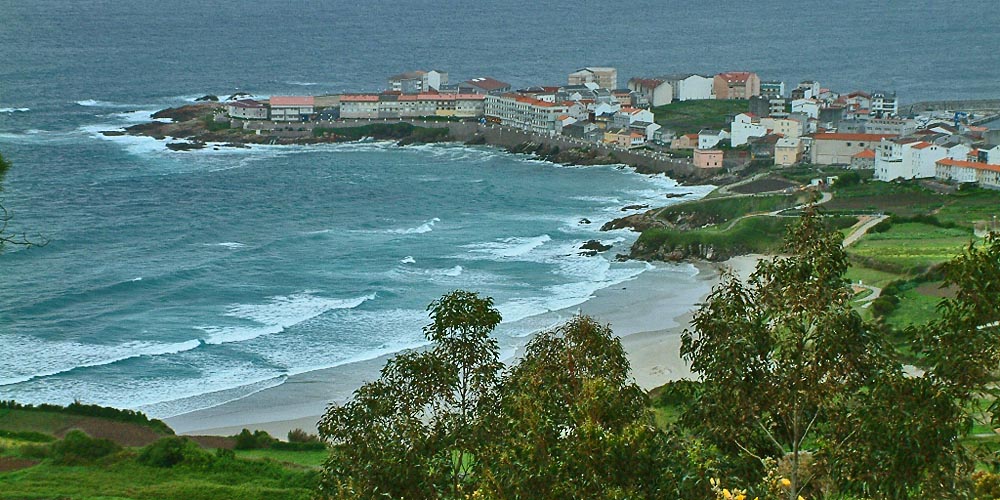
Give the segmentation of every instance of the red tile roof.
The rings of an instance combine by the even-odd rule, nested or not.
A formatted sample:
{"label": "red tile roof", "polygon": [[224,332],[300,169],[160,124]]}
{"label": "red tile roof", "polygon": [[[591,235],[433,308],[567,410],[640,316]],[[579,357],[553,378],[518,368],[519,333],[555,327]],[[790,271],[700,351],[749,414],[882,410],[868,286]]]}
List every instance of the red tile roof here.
{"label": "red tile roof", "polygon": [[931,146],[933,146],[933,144],[926,142],[921,142],[915,145],[911,148],[920,150],[925,149]]}
{"label": "red tile roof", "polygon": [[860,152],[853,155],[853,158],[866,159],[874,159],[876,156],[875,151],[870,149],[865,149]]}
{"label": "red tile roof", "polygon": [[852,141],[879,141],[884,138],[890,138],[897,137],[897,134],[871,134],[849,133],[823,133],[814,135],[814,140],[829,140]]}
{"label": "red tile roof", "polygon": [[755,73],[750,72],[740,71],[736,71],[732,72],[727,72],[719,73],[717,76],[724,79],[728,81],[746,81]]}
{"label": "red tile roof", "polygon": [[261,103],[251,99],[244,99],[236,101],[230,102],[227,105],[239,108],[253,108],[253,109],[266,107]]}
{"label": "red tile roof", "polygon": [[969,161],[957,160],[946,158],[935,162],[939,165],[960,167],[971,168],[979,170],[985,170],[997,172],[1000,172],[1000,165],[989,164]]}
{"label": "red tile roof", "polygon": [[340,100],[343,102],[376,102],[380,99],[378,95],[370,94],[359,94],[355,95],[342,95]]}
{"label": "red tile roof", "polygon": [[279,106],[289,106],[293,107],[300,106],[314,106],[314,96],[272,96],[270,99],[270,104],[272,107]]}
{"label": "red tile roof", "polygon": [[659,86],[667,81],[663,79],[653,78],[633,78],[629,80],[629,83],[635,83],[642,87],[650,88],[654,88]]}
{"label": "red tile roof", "polygon": [[464,82],[462,83],[477,87],[484,90],[491,91],[503,88],[509,88],[510,84],[488,77],[478,77]]}

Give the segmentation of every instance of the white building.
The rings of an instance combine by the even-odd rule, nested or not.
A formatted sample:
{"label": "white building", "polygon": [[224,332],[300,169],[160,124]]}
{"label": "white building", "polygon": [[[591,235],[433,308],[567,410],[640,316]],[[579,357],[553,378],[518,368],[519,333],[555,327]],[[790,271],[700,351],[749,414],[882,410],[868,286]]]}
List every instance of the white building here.
{"label": "white building", "polygon": [[659,78],[633,78],[628,81],[628,88],[641,96],[644,105],[653,107],[665,105],[671,103],[673,98],[673,90],[670,84],[666,80]]}
{"label": "white building", "polygon": [[612,89],[617,88],[617,72],[616,68],[608,67],[586,67],[569,74],[568,81],[568,85],[584,85],[589,83],[593,83],[597,84],[599,88]]}
{"label": "white building", "polygon": [[734,120],[731,124],[731,145],[735,147],[743,145],[747,143],[750,137],[761,137],[767,134],[767,128],[761,124],[760,118],[751,113],[741,113],[735,116]]}
{"label": "white building", "polygon": [[700,131],[698,134],[698,145],[697,149],[706,150],[714,148],[721,140],[730,138],[728,133],[723,130],[710,130],[706,129]]}
{"label": "white building", "polygon": [[877,117],[895,117],[898,113],[898,103],[895,92],[886,92],[876,91],[871,94],[871,114]]}
{"label": "white building", "polygon": [[484,110],[487,120],[507,126],[541,134],[556,134],[561,128],[558,123],[560,115],[568,115],[568,106],[561,104],[551,103],[513,93],[507,93],[499,95],[487,95],[485,99],[485,106]]}
{"label": "white building", "polygon": [[231,118],[246,119],[257,119],[266,120],[268,117],[268,109],[266,105],[257,101],[250,99],[244,99],[227,103],[227,107],[228,113]]}
{"label": "white building", "polygon": [[942,146],[912,138],[904,138],[895,140],[885,139],[880,142],[875,161],[874,179],[882,181],[891,181],[897,179],[931,178],[937,176],[936,167],[937,162],[946,158],[964,161],[970,150],[968,146],[960,144],[950,147]]}
{"label": "white building", "polygon": [[794,99],[791,103],[791,111],[794,113],[800,113],[805,115],[809,118],[816,119],[819,117],[820,105],[819,101],[809,98],[803,99]]}
{"label": "white building", "polygon": [[1000,164],[992,164],[945,158],[936,162],[935,178],[961,183],[978,183],[983,187],[994,189],[1000,189]]}
{"label": "white building", "polygon": [[341,109],[340,116],[344,119],[370,119],[379,117],[379,96],[374,94],[363,94],[359,95],[342,95],[340,101]]}
{"label": "white building", "polygon": [[269,99],[271,120],[276,121],[300,121],[314,112],[314,97],[310,96],[273,96]]}
{"label": "white building", "polygon": [[714,77],[688,73],[686,74],[675,74],[662,76],[658,78],[664,80],[671,86],[673,100],[683,101],[692,100],[705,100],[713,98],[713,85]]}

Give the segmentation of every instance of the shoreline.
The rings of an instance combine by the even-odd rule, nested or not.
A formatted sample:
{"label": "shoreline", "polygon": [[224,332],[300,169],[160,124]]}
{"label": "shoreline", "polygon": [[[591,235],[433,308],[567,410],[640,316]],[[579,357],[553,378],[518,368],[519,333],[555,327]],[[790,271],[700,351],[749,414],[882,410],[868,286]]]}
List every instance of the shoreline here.
{"label": "shoreline", "polygon": [[[587,314],[601,322],[610,324],[614,333],[620,337],[632,369],[632,374],[637,384],[646,391],[670,381],[693,377],[687,365],[679,356],[680,335],[689,324],[697,307],[720,281],[722,268],[729,267],[745,280],[762,255],[738,256],[720,263],[699,262],[693,265],[698,272],[694,277],[696,296],[680,295],[669,282],[660,279],[665,272],[676,272],[677,267],[693,264],[660,264],[631,280],[597,291],[592,298],[580,305],[546,314],[561,318],[578,313]],[[290,376],[281,384],[220,405],[162,419],[179,434],[232,435],[239,433],[241,429],[264,430],[282,439],[290,429],[300,428],[312,433],[316,432],[316,424],[329,403],[344,403],[362,383],[377,378],[380,369],[393,353],[368,360]]]}

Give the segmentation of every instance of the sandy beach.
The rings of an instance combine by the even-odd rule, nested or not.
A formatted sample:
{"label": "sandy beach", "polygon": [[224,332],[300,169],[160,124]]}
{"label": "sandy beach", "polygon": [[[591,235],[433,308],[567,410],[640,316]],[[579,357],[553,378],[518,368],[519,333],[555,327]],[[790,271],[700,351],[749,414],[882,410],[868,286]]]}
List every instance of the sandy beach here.
{"label": "sandy beach", "polygon": [[[723,263],[698,263],[690,272],[697,272],[695,289],[686,288],[680,293],[664,277],[667,266],[691,266],[687,264],[660,264],[633,280],[598,291],[592,299],[570,310],[549,312],[554,320],[580,312],[610,324],[614,332],[621,337],[630,362],[635,380],[644,389],[648,390],[673,380],[693,377],[679,353],[681,332],[688,327],[694,311],[719,281],[720,272],[725,266],[733,269],[740,277],[747,278],[762,255],[752,255],[733,258]],[[344,402],[361,383],[376,378],[388,355],[370,360],[292,376],[279,385],[221,405],[164,419],[180,434],[234,435],[244,428],[265,430],[275,436],[284,437],[290,429],[299,428],[315,433],[317,421],[331,402]]]}

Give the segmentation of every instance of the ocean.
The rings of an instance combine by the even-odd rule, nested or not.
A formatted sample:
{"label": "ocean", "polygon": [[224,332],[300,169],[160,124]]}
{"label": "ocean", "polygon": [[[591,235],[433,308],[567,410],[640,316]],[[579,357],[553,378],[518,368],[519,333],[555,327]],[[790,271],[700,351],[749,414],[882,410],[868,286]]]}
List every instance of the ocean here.
{"label": "ocean", "polygon": [[[451,144],[403,147],[377,142],[331,145],[172,152],[154,138],[105,137],[99,132],[147,121],[154,110],[191,102],[200,95],[246,91],[261,95],[379,90],[391,74],[418,68],[447,70],[454,80],[490,75],[518,86],[563,83],[566,74],[584,65],[616,65],[621,85],[630,75],[753,69],[766,79],[816,79],[833,89],[895,89],[904,103],[927,99],[995,98],[1000,96],[999,15],[993,2],[911,2],[905,10],[860,2],[770,2],[766,6],[642,1],[612,12],[593,0],[558,7],[526,2],[272,2],[0,1],[0,152],[15,165],[4,182],[3,203],[15,216],[9,229],[49,243],[37,248],[8,247],[0,257],[0,398],[32,403],[81,401],[140,409],[167,418],[280,384],[288,376],[422,345],[427,303],[455,288],[474,290],[494,298],[505,319],[496,335],[507,355],[545,324],[541,313],[577,307],[600,289],[625,282],[652,268],[641,262],[614,262],[636,238],[630,231],[599,232],[600,225],[634,204],[662,204],[703,196],[711,187],[688,187],[614,166],[565,167],[486,147]],[[694,289],[694,267],[660,265],[673,287]],[[614,249],[597,256],[579,255],[579,245],[591,238],[612,244]]]}

